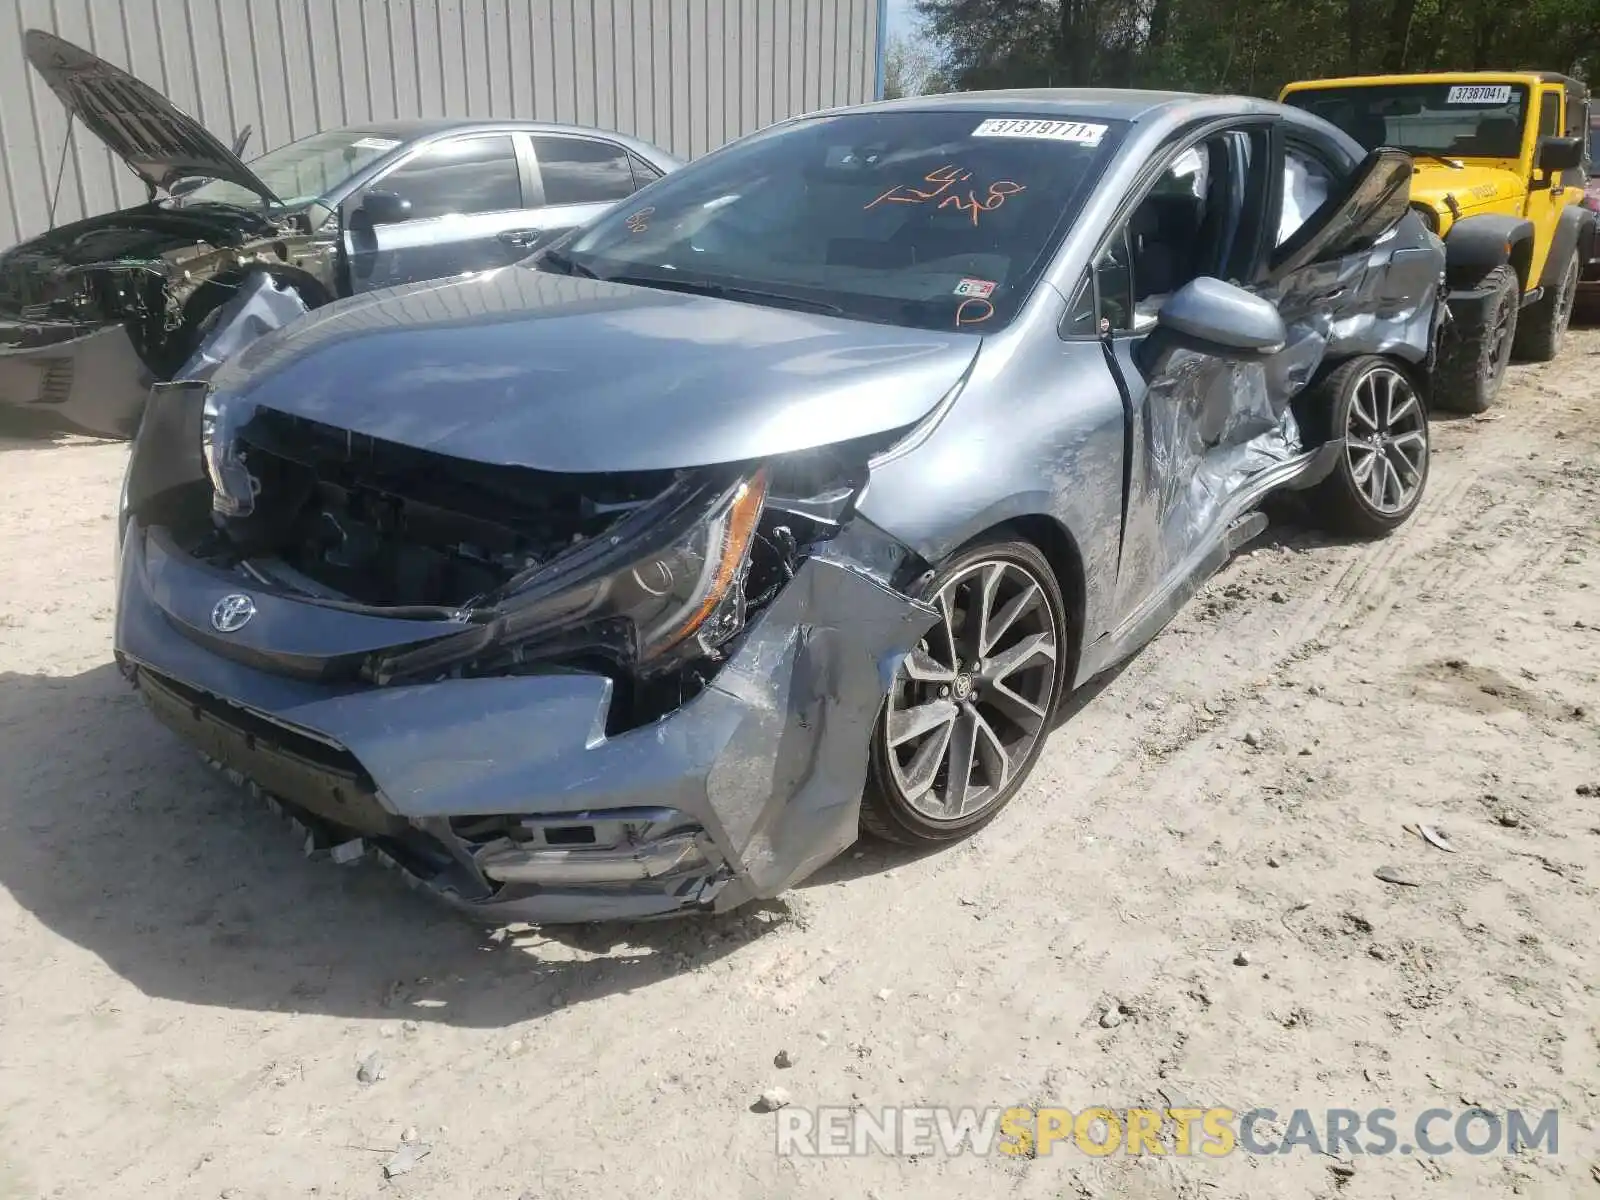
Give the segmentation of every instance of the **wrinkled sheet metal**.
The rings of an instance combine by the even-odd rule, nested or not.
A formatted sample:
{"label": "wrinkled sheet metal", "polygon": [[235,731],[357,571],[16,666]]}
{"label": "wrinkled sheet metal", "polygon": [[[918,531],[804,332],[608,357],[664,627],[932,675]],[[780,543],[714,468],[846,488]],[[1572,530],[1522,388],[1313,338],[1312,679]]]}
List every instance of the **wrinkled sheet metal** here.
{"label": "wrinkled sheet metal", "polygon": [[1148,392],[1144,415],[1147,452],[1158,512],[1164,514],[1160,540],[1166,565],[1179,563],[1202,542],[1216,536],[1218,515],[1253,477],[1310,449],[1291,404],[1327,362],[1364,354],[1394,355],[1414,364],[1427,362],[1440,310],[1437,287],[1444,260],[1443,246],[1414,216],[1409,215],[1365,257],[1350,256],[1301,270],[1264,295],[1278,306],[1290,336],[1283,349],[1266,358],[1229,361],[1178,350]]}
{"label": "wrinkled sheet metal", "polygon": [[[341,745],[358,759],[395,812],[444,831],[448,816],[579,812],[670,805],[704,824],[731,876],[714,900],[718,909],[782,892],[854,841],[871,732],[895,666],[937,620],[933,608],[893,590],[855,559],[853,528],[801,565],[794,578],[754,620],[737,650],[705,691],[659,722],[609,737],[603,733],[612,694],[610,681],[598,675],[549,674],[386,687],[332,685],[271,674],[215,654],[172,618],[214,603],[228,585],[196,566],[152,560],[151,540],[135,520],[124,543],[115,648],[130,661]],[[671,880],[656,884],[508,889],[491,901],[454,901],[508,919],[559,921],[666,914],[698,900],[673,893]]]}
{"label": "wrinkled sheet metal", "polygon": [[264,335],[288,324],[309,311],[297,291],[289,286],[280,287],[269,273],[257,270],[249,273],[231,298],[222,305],[193,355],[175,375],[173,380],[209,380],[219,367]]}
{"label": "wrinkled sheet metal", "polygon": [[[1219,514],[1247,480],[1264,469],[1295,457],[1302,450],[1299,426],[1289,405],[1290,393],[1270,386],[1266,364],[1256,361],[1228,361],[1180,350],[1149,391],[1144,411],[1147,452],[1155,511],[1164,515],[1160,537],[1163,561],[1170,568],[1211,535]],[[1320,362],[1318,339],[1307,339]]]}

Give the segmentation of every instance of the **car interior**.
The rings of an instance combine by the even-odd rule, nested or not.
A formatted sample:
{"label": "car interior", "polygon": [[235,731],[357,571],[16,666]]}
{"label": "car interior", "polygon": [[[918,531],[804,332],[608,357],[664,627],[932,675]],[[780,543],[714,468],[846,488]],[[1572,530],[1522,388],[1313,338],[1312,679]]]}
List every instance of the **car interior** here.
{"label": "car interior", "polygon": [[1236,258],[1247,199],[1251,142],[1244,134],[1227,132],[1180,153],[1129,218],[1124,237],[1116,239],[1097,265],[1102,315],[1113,329],[1141,331],[1152,327],[1165,300],[1191,280],[1207,274],[1227,279]]}

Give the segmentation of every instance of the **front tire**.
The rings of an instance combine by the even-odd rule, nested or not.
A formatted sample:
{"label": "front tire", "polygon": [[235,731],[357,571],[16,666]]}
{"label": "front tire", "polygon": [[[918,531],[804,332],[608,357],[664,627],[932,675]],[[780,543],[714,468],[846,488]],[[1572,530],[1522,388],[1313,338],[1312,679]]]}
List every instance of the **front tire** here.
{"label": "front tire", "polygon": [[1580,271],[1579,255],[1574,251],[1556,287],[1520,315],[1514,346],[1514,355],[1521,360],[1531,362],[1548,362],[1556,357],[1571,319],[1577,294]]}
{"label": "front tire", "polygon": [[1311,508],[1321,524],[1338,533],[1369,538],[1383,537],[1406,522],[1422,499],[1429,471],[1431,449],[1427,412],[1420,393],[1401,369],[1386,359],[1367,355],[1344,364],[1313,388],[1309,400],[1320,411],[1328,411],[1332,438],[1343,444],[1334,471],[1311,494]]}
{"label": "front tire", "polygon": [[1031,542],[999,540],[969,546],[953,555],[933,576],[923,594],[940,610],[940,620],[900,667],[874,730],[867,787],[861,813],[861,829],[886,840],[911,845],[940,845],[968,835],[992,820],[1017,793],[1037,762],[1070,670],[1065,609],[1059,585],[1047,560]]}
{"label": "front tire", "polygon": [[1486,300],[1484,325],[1464,336],[1458,333],[1452,334],[1448,346],[1442,349],[1435,367],[1433,394],[1438,407],[1458,412],[1475,414],[1485,412],[1492,406],[1505,377],[1516,338],[1521,297],[1520,282],[1513,268],[1504,264],[1486,274],[1473,291]]}

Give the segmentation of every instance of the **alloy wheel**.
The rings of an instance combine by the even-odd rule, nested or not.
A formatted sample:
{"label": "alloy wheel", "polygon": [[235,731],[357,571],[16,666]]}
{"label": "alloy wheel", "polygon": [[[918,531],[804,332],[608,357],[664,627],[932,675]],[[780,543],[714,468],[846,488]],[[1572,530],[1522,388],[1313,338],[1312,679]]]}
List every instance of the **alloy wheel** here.
{"label": "alloy wheel", "polygon": [[1375,511],[1391,515],[1405,510],[1414,500],[1423,482],[1428,445],[1427,417],[1413,387],[1399,371],[1384,367],[1366,372],[1354,385],[1345,437],[1346,453],[1353,482]]}
{"label": "alloy wheel", "polygon": [[999,801],[1046,733],[1060,658],[1056,622],[1042,584],[1019,563],[995,559],[974,562],[944,584],[934,600],[941,620],[899,668],[883,724],[888,766],[905,802],[931,822],[950,822],[969,818]]}

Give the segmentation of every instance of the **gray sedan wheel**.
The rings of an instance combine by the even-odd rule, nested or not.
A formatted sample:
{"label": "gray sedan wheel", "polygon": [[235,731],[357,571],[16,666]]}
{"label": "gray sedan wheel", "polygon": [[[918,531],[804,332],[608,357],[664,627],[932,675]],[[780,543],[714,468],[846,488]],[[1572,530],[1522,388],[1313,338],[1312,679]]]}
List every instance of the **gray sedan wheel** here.
{"label": "gray sedan wheel", "polygon": [[1040,552],[1027,542],[993,542],[958,552],[934,577],[925,593],[940,613],[939,621],[900,667],[874,734],[870,782],[862,813],[863,829],[890,840],[912,844],[945,842],[966,835],[991,820],[1018,790],[1038,760],[1069,669],[1064,608],[1054,573]]}
{"label": "gray sedan wheel", "polygon": [[1333,438],[1341,443],[1341,455],[1331,475],[1313,492],[1313,509],[1323,524],[1336,531],[1363,537],[1382,537],[1407,521],[1422,498],[1431,464],[1428,414],[1421,395],[1399,365],[1378,357],[1361,357],[1345,364],[1308,392],[1310,405],[1329,412]]}

